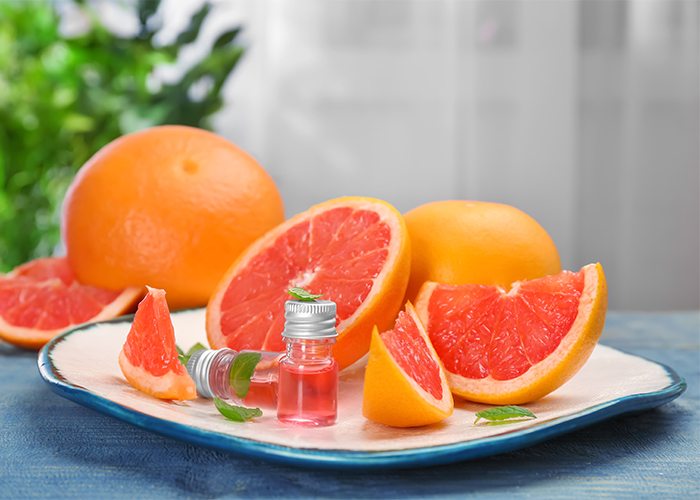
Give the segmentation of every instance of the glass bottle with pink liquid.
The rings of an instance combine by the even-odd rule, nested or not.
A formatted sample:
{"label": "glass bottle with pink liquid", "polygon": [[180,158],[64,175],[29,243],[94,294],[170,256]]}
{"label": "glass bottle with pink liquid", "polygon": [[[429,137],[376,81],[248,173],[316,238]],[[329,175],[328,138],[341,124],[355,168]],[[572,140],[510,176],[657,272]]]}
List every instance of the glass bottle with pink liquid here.
{"label": "glass bottle with pink liquid", "polygon": [[[187,370],[195,382],[197,389],[201,396],[208,398],[218,397],[223,400],[231,401],[235,404],[248,407],[258,407],[262,409],[276,409],[277,404],[279,361],[285,354],[278,352],[259,351],[247,350],[237,351],[227,348],[216,350],[205,349],[195,352],[190,358],[187,365]],[[232,370],[236,372],[236,360],[241,361],[247,356],[252,356],[258,360],[250,379],[250,384],[246,396],[242,398],[236,396],[236,384],[232,382]]]}
{"label": "glass bottle with pink liquid", "polygon": [[[336,305],[333,301],[316,300],[290,300],[285,303],[285,328],[283,335],[287,345],[286,353],[247,350],[237,351],[226,348],[217,350],[203,349],[192,354],[187,365],[187,370],[194,381],[200,395],[206,398],[217,398],[230,401],[237,405],[277,410],[277,417],[280,422],[304,426],[332,426],[337,419],[338,365],[332,355],[332,348],[337,336],[335,325]],[[235,375],[239,365],[248,363],[251,359],[253,369],[246,395],[242,398],[236,395],[238,381]]]}
{"label": "glass bottle with pink liquid", "polygon": [[285,327],[283,335],[287,345],[286,355],[279,360],[279,369],[277,415],[278,420],[284,423],[305,426],[326,426],[333,425],[337,418],[338,364],[332,356],[332,346],[336,340],[337,334],[335,328],[336,305],[333,301],[317,300],[290,300],[285,303]]}

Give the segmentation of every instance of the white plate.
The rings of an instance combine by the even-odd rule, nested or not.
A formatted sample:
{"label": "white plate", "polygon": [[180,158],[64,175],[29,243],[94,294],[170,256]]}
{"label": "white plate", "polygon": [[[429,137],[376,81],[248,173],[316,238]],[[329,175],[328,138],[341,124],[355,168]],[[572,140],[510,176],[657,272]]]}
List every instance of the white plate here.
{"label": "white plate", "polygon": [[[338,422],[334,426],[322,428],[303,428],[286,426],[277,422],[274,410],[265,410],[263,416],[245,423],[237,423],[224,419],[214,407],[212,400],[201,398],[185,402],[162,401],[137,391],[123,377],[117,359],[129,329],[132,317],[125,317],[110,321],[81,326],[57,337],[43,348],[39,356],[40,373],[55,392],[74,401],[149,431],[221,450],[302,465],[343,468],[382,467],[400,467],[436,464],[500,453],[529,445],[622,413],[658,406],[678,397],[685,389],[685,381],[670,368],[599,344],[584,368],[571,380],[552,394],[525,406],[538,416],[536,420],[499,426],[474,426],[475,413],[489,407],[457,399],[454,414],[441,423],[425,427],[405,429],[392,428],[366,420],[361,413],[364,366],[362,361],[343,371],[340,378]],[[205,309],[177,312],[172,315],[178,345],[185,350],[198,342],[207,345],[205,330]]]}

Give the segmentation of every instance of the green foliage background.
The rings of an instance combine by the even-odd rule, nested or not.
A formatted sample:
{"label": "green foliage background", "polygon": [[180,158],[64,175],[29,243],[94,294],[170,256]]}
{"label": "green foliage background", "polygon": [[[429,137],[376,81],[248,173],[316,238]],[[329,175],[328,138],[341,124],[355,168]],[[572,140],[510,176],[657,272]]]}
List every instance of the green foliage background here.
{"label": "green foliage background", "polygon": [[[85,0],[74,0],[89,18],[91,27],[86,33],[70,38],[60,35],[59,19],[52,2],[28,0],[0,0],[0,273],[33,258],[50,255],[60,239],[60,204],[67,188],[78,169],[99,149],[121,135],[158,124],[181,124],[210,129],[212,116],[222,105],[221,88],[244,52],[243,47],[235,43],[239,28],[221,34],[207,56],[187,72],[179,82],[156,87],[148,80],[156,65],[175,62],[182,47],[195,41],[212,5],[206,4],[191,18],[189,26],[171,45],[154,46],[154,36],[160,28],[157,12],[161,0],[139,0],[136,4],[141,33],[132,38],[121,38],[108,31]],[[194,101],[189,92],[196,83],[207,91]]]}

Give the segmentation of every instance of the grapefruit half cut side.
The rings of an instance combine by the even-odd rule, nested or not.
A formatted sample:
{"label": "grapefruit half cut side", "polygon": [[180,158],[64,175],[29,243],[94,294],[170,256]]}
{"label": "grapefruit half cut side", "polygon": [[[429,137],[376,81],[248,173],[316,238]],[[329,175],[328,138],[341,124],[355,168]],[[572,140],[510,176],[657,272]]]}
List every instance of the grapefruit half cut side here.
{"label": "grapefruit half cut side", "polygon": [[393,329],[380,334],[376,326],[373,331],[363,390],[363,415],[370,420],[387,425],[399,427],[411,427],[432,424],[442,421],[453,413],[454,403],[447,380],[440,361],[413,306],[408,302],[404,311],[400,312]]}
{"label": "grapefruit half cut side", "polygon": [[125,377],[134,388],[157,398],[181,400],[193,399],[197,396],[195,383],[179,360],[176,347],[174,329],[165,297],[165,291],[148,287],[148,293],[139,305],[126,340],[118,358],[120,367]]}
{"label": "grapefruit half cut side", "polygon": [[219,284],[208,304],[206,326],[208,339],[212,348],[253,349],[281,351],[286,349],[281,334],[284,328],[284,302],[291,298],[285,291],[292,287],[301,287],[314,294],[323,294],[322,299],[334,301],[337,305],[336,326],[338,338],[332,352],[342,370],[368,352],[373,324],[385,329],[390,327],[400,308],[410,272],[410,247],[403,218],[396,209],[384,201],[360,197],[345,197],[327,201],[299,214],[273,229],[257,240],[234,262]]}
{"label": "grapefruit half cut side", "polygon": [[607,287],[602,267],[598,264],[589,264],[577,272],[563,271],[556,275],[533,280],[514,283],[508,292],[499,287],[479,285],[446,285],[426,281],[419,292],[416,309],[443,364],[452,392],[468,400],[490,404],[522,404],[541,398],[558,388],[576,374],[589,358],[603,330],[607,307]]}
{"label": "grapefruit half cut side", "polygon": [[0,277],[0,338],[8,343],[30,349],[38,349],[57,335],[82,323],[98,321],[114,318],[130,310],[143,293],[141,287],[131,287],[117,291],[83,285],[77,282],[65,258],[50,257],[36,259],[19,266],[9,273]]}

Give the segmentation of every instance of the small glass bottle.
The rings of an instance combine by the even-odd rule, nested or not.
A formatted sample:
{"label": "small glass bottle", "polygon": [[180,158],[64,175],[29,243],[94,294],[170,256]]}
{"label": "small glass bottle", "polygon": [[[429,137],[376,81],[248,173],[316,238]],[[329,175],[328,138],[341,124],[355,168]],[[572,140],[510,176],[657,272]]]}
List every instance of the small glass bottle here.
{"label": "small glass bottle", "polygon": [[[285,354],[278,352],[243,350],[239,352],[228,348],[216,350],[204,349],[193,353],[187,364],[187,371],[193,379],[200,395],[206,398],[217,397],[221,399],[231,401],[236,405],[250,407],[258,407],[262,409],[275,409],[277,405],[278,371],[279,360]],[[236,397],[235,392],[231,386],[229,380],[231,368],[236,358],[241,354],[249,352],[261,354],[261,358],[256,366],[250,381],[249,391],[243,399]]]}
{"label": "small glass bottle", "polygon": [[332,356],[332,346],[336,340],[337,335],[335,327],[336,303],[319,299],[311,301],[290,300],[285,303],[285,330],[282,334],[287,344],[287,353],[279,362],[279,381],[277,411],[277,419],[284,423],[308,426],[328,426],[334,424],[337,418],[338,364]]}

